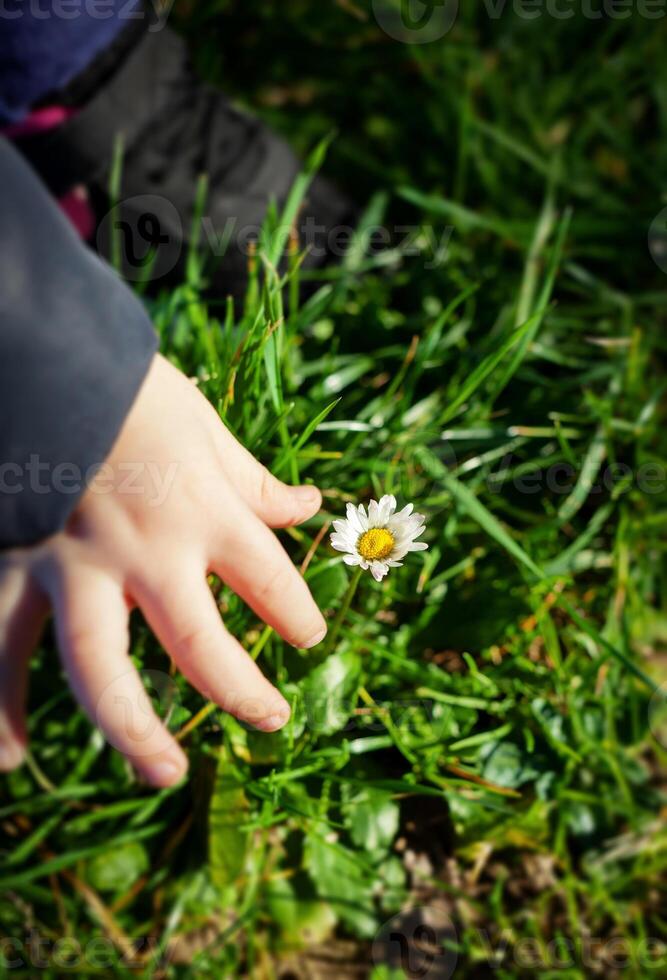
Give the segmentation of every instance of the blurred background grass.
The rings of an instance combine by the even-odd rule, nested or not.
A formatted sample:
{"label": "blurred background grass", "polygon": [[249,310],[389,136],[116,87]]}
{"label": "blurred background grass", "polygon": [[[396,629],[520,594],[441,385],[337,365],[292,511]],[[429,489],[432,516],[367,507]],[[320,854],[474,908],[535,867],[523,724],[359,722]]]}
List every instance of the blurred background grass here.
{"label": "blurred background grass", "polygon": [[[3,781],[0,799],[0,923],[5,937],[43,939],[39,970],[31,953],[9,975],[190,977],[401,977],[409,965],[422,976],[663,976],[667,971],[665,784],[667,737],[659,686],[665,682],[665,273],[651,257],[646,236],[667,201],[667,69],[664,19],[600,17],[525,19],[507,6],[493,19],[489,3],[465,4],[447,35],[431,44],[402,44],[383,32],[368,2],[202,2],[175,10],[202,73],[287,135],[304,155],[335,128],[324,169],[352,193],[364,215],[352,248],[299,305],[293,285],[252,285],[243,312],[203,302],[207,258],[193,253],[186,284],[150,303],[167,354],[199,383],[242,442],[284,479],[311,479],[325,490],[325,510],[308,525],[282,537],[332,620],[344,601],[349,576],[322,534],[347,503],[390,492],[427,514],[429,551],[393,572],[381,587],[364,577],[332,649],[302,653],[286,648],[226,589],[213,582],[226,621],[295,705],[292,725],[275,737],[256,734],[207,707],[171,670],[167,657],[137,619],[132,651],[163,714],[190,752],[192,776],[183,788],[156,793],[143,788],[73,706],[48,640],[32,673],[30,763]],[[391,247],[372,248],[376,226],[392,230]],[[419,926],[437,924],[429,946]]]}

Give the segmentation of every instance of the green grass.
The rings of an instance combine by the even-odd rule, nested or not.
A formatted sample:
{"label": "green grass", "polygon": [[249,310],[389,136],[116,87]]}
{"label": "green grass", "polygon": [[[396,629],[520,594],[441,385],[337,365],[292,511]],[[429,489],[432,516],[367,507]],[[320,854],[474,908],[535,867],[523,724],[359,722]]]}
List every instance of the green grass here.
{"label": "green grass", "polygon": [[[41,935],[49,957],[58,938],[112,936],[114,954],[71,970],[85,976],[278,977],[277,958],[323,942],[332,957],[343,953],[380,980],[393,977],[375,938],[398,910],[434,906],[455,925],[456,977],[535,975],[578,977],[611,975],[625,957],[624,977],[664,976],[667,936],[666,735],[654,689],[665,682],[665,277],[647,252],[647,227],[667,201],[667,72],[664,21],[488,19],[483,5],[466,5],[450,35],[434,45],[400,45],[383,35],[366,4],[301,1],[287,5],[202,2],[181,17],[203,71],[259,110],[306,152],[337,127],[325,167],[354,192],[366,213],[347,259],[299,306],[294,282],[252,283],[244,312],[201,301],[206,262],[192,254],[187,284],[151,303],[165,353],[197,381],[242,443],[285,480],[312,480],[325,490],[325,509],[307,525],[282,536],[296,563],[304,562],[321,529],[353,502],[389,492],[428,515],[428,550],[378,585],[365,575],[325,649],[297,653],[277,639],[226,589],[215,584],[226,622],[294,705],[293,722],[279,735],[258,735],[218,712],[176,677],[158,702],[174,732],[192,722],[185,744],[192,762],[188,785],[158,794],[138,785],[120,757],[103,745],[66,692],[49,644],[34,665],[31,699],[32,760],[3,782],[0,800],[0,920],[5,936]],[[308,564],[306,579],[332,622],[345,606],[350,577],[324,537]],[[132,654],[145,670],[170,672],[166,655],[137,619]],[[364,231],[377,224],[414,226],[409,248],[402,232],[382,254],[364,249]],[[131,971],[120,955],[124,938],[148,941]],[[68,971],[51,960],[39,975],[59,977]],[[339,964],[336,976],[360,975]]]}

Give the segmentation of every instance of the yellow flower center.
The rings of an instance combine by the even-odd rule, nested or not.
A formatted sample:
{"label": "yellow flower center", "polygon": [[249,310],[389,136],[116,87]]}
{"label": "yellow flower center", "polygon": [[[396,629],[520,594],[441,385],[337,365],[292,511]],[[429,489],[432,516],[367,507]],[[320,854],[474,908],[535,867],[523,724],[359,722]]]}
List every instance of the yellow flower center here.
{"label": "yellow flower center", "polygon": [[394,547],[395,541],[394,537],[389,530],[382,528],[375,528],[367,531],[360,536],[357,546],[359,554],[365,559],[369,561],[386,559],[391,553]]}

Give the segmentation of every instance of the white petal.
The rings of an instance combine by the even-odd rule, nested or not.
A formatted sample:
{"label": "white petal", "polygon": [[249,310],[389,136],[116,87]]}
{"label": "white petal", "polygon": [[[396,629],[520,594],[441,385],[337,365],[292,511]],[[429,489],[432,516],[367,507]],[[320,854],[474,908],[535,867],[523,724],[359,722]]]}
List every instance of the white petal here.
{"label": "white petal", "polygon": [[417,514],[412,514],[402,520],[402,526],[409,529],[413,530],[419,527],[424,527],[424,519],[423,515]]}
{"label": "white petal", "polygon": [[412,540],[416,535],[416,531],[409,527],[401,527],[399,528],[390,528],[397,542]]}
{"label": "white petal", "polygon": [[331,533],[330,537],[335,537],[347,539],[351,538],[355,535],[348,523],[343,521],[344,522],[335,522],[339,524],[339,526],[335,531]]}
{"label": "white petal", "polygon": [[359,563],[361,568],[365,570],[369,569],[369,562],[365,559],[360,557],[360,559]]}
{"label": "white petal", "polygon": [[380,515],[378,502],[373,499],[369,502],[368,509],[368,522],[369,528],[375,528],[379,526],[380,522]]}
{"label": "white petal", "polygon": [[362,533],[364,529],[359,519],[359,516],[357,510],[353,504],[348,503],[346,508],[347,520],[348,525],[359,534]]}
{"label": "white petal", "polygon": [[424,542],[412,542],[409,547],[409,551],[413,552],[427,550],[429,546]]}
{"label": "white petal", "polygon": [[356,551],[354,543],[345,538],[338,535],[332,535],[330,539],[333,548],[338,551],[354,553]]}
{"label": "white petal", "polygon": [[405,515],[401,512],[392,516],[389,521],[389,527],[398,531],[409,529],[419,526],[421,522],[416,519],[416,515]]}
{"label": "white petal", "polygon": [[374,561],[371,566],[371,571],[374,578],[378,582],[382,580],[384,576],[388,573],[388,566],[384,562],[380,562]]}
{"label": "white petal", "polygon": [[358,554],[346,554],[343,558],[344,563],[351,566],[356,566],[360,564],[361,560]]}
{"label": "white petal", "polygon": [[383,525],[387,523],[394,512],[396,507],[396,498],[392,495],[384,495],[379,502],[379,509],[380,519]]}
{"label": "white petal", "polygon": [[360,533],[362,533],[369,529],[369,523],[364,506],[365,505],[360,504],[357,509],[357,516],[359,525],[361,529]]}
{"label": "white petal", "polygon": [[409,546],[410,545],[406,544],[401,546],[395,546],[390,555],[390,559],[394,561],[401,561],[409,551]]}
{"label": "white petal", "polygon": [[416,527],[418,528],[406,527],[397,529],[395,528],[390,528],[394,536],[397,547],[408,543],[416,538],[424,531],[424,527]]}

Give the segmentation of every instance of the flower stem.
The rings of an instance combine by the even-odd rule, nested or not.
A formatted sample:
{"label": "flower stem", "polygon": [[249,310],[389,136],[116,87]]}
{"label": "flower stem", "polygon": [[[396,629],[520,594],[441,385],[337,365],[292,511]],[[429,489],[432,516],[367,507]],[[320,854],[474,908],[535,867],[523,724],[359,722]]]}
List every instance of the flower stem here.
{"label": "flower stem", "polygon": [[360,581],[363,571],[358,565],[355,569],[340,607],[329,631],[321,656],[323,660],[330,655],[334,648],[341,628],[346,617]]}

